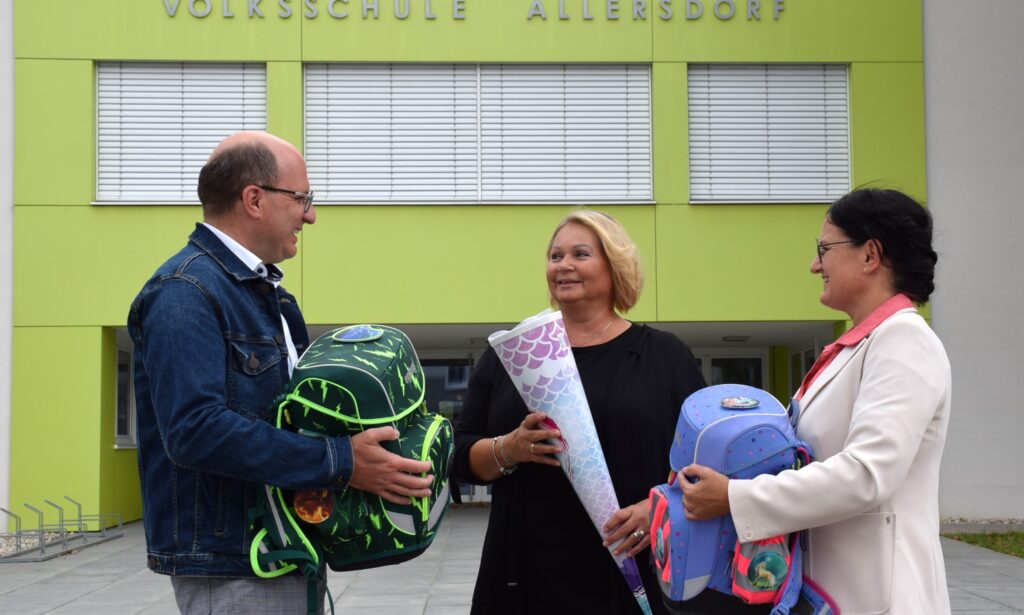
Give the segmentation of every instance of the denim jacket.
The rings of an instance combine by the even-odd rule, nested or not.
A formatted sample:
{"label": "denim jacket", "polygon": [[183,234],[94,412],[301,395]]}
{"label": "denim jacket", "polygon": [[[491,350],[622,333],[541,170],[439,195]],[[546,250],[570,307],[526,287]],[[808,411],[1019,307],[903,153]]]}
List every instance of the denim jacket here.
{"label": "denim jacket", "polygon": [[281,320],[284,315],[299,353],[309,344],[305,326],[294,297],[250,270],[206,227],[198,224],[185,247],[157,269],[129,308],[128,327],[135,346],[134,363],[139,467],[149,568],[159,573],[188,576],[253,577],[248,555],[252,534],[245,515],[266,483],[294,489],[344,487],[350,479],[354,461],[349,438],[310,438],[277,429],[270,423],[271,403],[288,381],[287,351]]}

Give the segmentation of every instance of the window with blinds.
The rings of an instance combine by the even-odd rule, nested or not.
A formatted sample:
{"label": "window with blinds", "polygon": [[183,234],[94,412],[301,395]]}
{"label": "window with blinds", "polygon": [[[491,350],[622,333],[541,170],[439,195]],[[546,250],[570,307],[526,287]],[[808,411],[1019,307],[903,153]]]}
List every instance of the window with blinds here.
{"label": "window with blinds", "polygon": [[850,190],[848,74],[847,65],[745,65],[714,64],[688,66],[690,189],[690,202],[786,202],[830,202]]}
{"label": "window with blinds", "polygon": [[239,130],[266,130],[266,72],[264,64],[103,62],[97,64],[97,166],[96,199],[97,203],[143,204],[197,203],[196,191],[198,173],[212,150],[223,138]]}
{"label": "window with blinds", "polygon": [[414,203],[557,202],[564,201],[649,202],[651,198],[650,68],[646,65],[308,64],[305,69],[306,121],[305,147],[310,179],[321,201],[340,203]]}

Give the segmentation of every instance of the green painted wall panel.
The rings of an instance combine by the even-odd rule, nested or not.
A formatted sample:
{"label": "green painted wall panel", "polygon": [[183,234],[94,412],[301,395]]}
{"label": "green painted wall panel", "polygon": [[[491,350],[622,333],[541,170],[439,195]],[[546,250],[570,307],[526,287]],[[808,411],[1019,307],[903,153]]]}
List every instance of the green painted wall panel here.
{"label": "green painted wall panel", "polygon": [[[78,325],[124,326],[131,301],[157,266],[184,246],[201,214],[199,206],[170,206],[148,207],[108,206],[104,207],[15,207],[15,218],[13,315],[15,326],[43,326]],[[282,266],[286,273],[285,286],[302,297],[301,238],[299,255]]]}
{"label": "green painted wall panel", "polygon": [[[188,12],[189,0],[113,0],[83,2],[79,0],[15,0],[15,57],[20,58],[53,58],[163,60],[243,61],[248,60],[299,60],[301,50],[301,22],[298,18],[278,19],[277,2],[263,1],[260,5],[265,17],[247,17],[246,0],[227,0],[233,18],[222,18],[222,0],[210,0],[211,14],[204,18],[194,18]],[[177,5],[174,18],[169,16],[167,5]],[[196,7],[202,12],[204,3],[200,0]]]}
{"label": "green painted wall panel", "polygon": [[93,198],[95,182],[95,160],[94,137],[95,116],[94,71],[90,61],[71,61],[15,60],[15,129],[14,137],[15,169],[14,198],[17,205],[86,205]]}
{"label": "green painted wall panel", "polygon": [[[762,21],[747,21],[745,0],[736,1],[740,15],[727,22],[716,19],[707,0],[701,20],[686,21],[681,0],[672,0],[674,19],[658,19],[658,2],[650,0],[645,21],[632,20],[629,0],[619,1],[620,20],[608,21],[602,0],[588,1],[594,20],[582,20],[583,0],[565,0],[569,20],[558,19],[558,0],[541,0],[549,19],[526,20],[532,0],[466,0],[466,20],[451,19],[452,0],[431,0],[437,20],[424,19],[425,0],[412,0],[409,19],[395,20],[392,0],[379,0],[380,19],[361,19],[357,0],[343,5],[357,16],[338,21],[326,14],[328,1],[318,0],[319,18],[304,19],[302,1],[291,0],[292,17],[281,20],[277,1],[262,0],[265,18],[248,18],[245,0],[227,0],[234,17],[222,17],[223,0],[210,2],[211,16],[199,19],[188,14],[188,0],[15,0],[15,229],[11,503],[72,495],[92,512],[118,510],[131,520],[140,514],[134,450],[113,450],[115,343],[112,328],[123,326],[129,303],[156,266],[181,247],[201,214],[198,207],[90,207],[95,185],[95,60],[267,61],[269,129],[301,146],[303,134],[302,61],[471,62],[652,62],[655,205],[602,207],[621,219],[639,244],[648,270],[647,289],[630,318],[641,321],[694,321],[801,320],[834,322],[840,315],[819,305],[820,280],[807,271],[825,207],[818,205],[688,206],[686,62],[850,62],[852,168],[854,185],[877,181],[925,197],[921,3],[878,0],[788,0],[780,20],[770,19],[771,0],[761,0]],[[543,254],[553,226],[570,208],[559,206],[317,207],[318,223],[304,231],[298,258],[284,264],[286,286],[298,295],[311,325],[366,321],[407,323],[514,322],[547,306]],[[773,347],[771,387],[780,395],[785,350]],[[60,387],[52,387],[54,349],[61,349]],[[178,2],[175,18],[165,8]]]}
{"label": "green painted wall panel", "polygon": [[199,207],[16,207],[15,212],[16,237],[14,247],[14,296],[13,315],[15,326],[97,325],[124,326],[130,302],[157,265],[183,245],[199,215]]}
{"label": "green painted wall panel", "polygon": [[850,71],[850,105],[854,112],[851,119],[852,184],[855,188],[866,184],[899,189],[921,200],[926,198],[923,67],[921,63],[871,63],[852,65]]}
{"label": "green painted wall panel", "polygon": [[820,278],[809,273],[810,262],[814,256],[813,242],[819,231],[825,207],[813,205],[712,205],[679,207],[657,207],[657,236],[659,273],[658,318],[667,321],[725,321],[834,320],[829,311],[818,304]]}
{"label": "green painted wall panel", "polygon": [[[727,21],[715,17],[713,0],[702,0],[703,16],[688,21],[683,0],[671,0],[672,18],[665,21],[658,0],[643,1],[645,19],[634,19],[631,0],[565,0],[566,19],[559,19],[558,0],[541,0],[547,19],[529,18],[533,0],[464,0],[464,19],[453,19],[453,0],[409,0],[409,17],[397,19],[392,0],[379,0],[376,18],[372,10],[363,18],[362,2],[314,0],[317,16],[311,20],[303,15],[313,12],[298,0],[257,3],[264,16],[249,16],[246,0],[210,0],[208,17],[196,18],[189,13],[189,0],[109,0],[102,2],[15,0],[15,57],[101,59],[326,61],[343,57],[350,61],[779,61],[894,61],[921,61],[921,3],[880,0],[787,0],[778,20],[773,19],[773,0],[760,0],[760,20],[747,19],[749,1],[735,0],[736,15]],[[608,5],[617,5],[618,20],[607,19]],[[338,14],[349,13],[345,19],[330,17],[329,6]],[[196,2],[198,12],[206,12],[206,2]],[[583,19],[585,3],[593,19]],[[428,3],[435,19],[426,18]],[[224,5],[233,16],[225,18]],[[172,18],[167,7],[176,7]]]}
{"label": "green painted wall panel", "polygon": [[[797,379],[792,377],[795,373],[801,381],[804,375],[801,358],[799,354],[790,354],[789,368],[791,377],[788,387],[793,395],[797,391],[793,390],[793,381]],[[800,386],[798,381],[796,388]]]}
{"label": "green painted wall panel", "polygon": [[65,495],[81,502],[86,513],[100,512],[100,450],[103,430],[113,431],[113,422],[103,423],[101,406],[104,371],[98,358],[101,352],[101,329],[97,327],[24,327],[14,326],[12,340],[12,373],[11,428],[16,437],[11,438],[10,494],[13,511],[34,528],[36,516],[22,507],[24,502],[45,510],[47,523],[56,523],[56,512],[42,503],[45,498],[60,503]]}
{"label": "green painted wall panel", "polygon": [[303,148],[304,136],[303,113],[295,113],[295,109],[304,109],[303,71],[302,62],[268,62],[266,67],[267,73],[267,131],[293,143],[301,152]]}
{"label": "green painted wall panel", "polygon": [[[922,11],[921,1],[863,0],[786,0],[777,22],[773,17],[773,0],[760,0],[760,20],[748,19],[749,1],[735,0],[736,13],[730,20],[716,18],[712,0],[701,0],[702,16],[695,20],[687,20],[684,0],[671,0],[670,5],[674,14],[671,20],[656,20],[653,29],[654,59],[696,62],[809,62],[892,61],[920,62],[923,54],[921,33]],[[722,14],[729,14],[723,5]]]}
{"label": "green painted wall panel", "polygon": [[652,125],[658,129],[652,132],[652,160],[655,200],[659,203],[686,203],[689,199],[687,72],[687,65],[683,63],[655,63],[652,67]]}
{"label": "green painted wall panel", "polygon": [[769,348],[770,380],[770,391],[784,406],[788,404],[790,393],[789,376],[790,378],[789,367],[789,348],[786,346],[773,346]]}
{"label": "green painted wall panel", "polygon": [[542,1],[547,20],[536,17],[529,19],[531,0],[466,0],[465,20],[452,19],[452,0],[431,0],[430,6],[437,19],[425,19],[425,0],[410,0],[410,15],[404,20],[395,19],[392,0],[381,0],[379,18],[362,18],[361,4],[354,0],[348,5],[336,4],[337,12],[348,11],[349,18],[332,19],[321,5],[319,18],[305,21],[303,36],[304,59],[308,61],[334,61],[341,56],[350,61],[478,61],[482,62],[619,61],[651,61],[651,22],[632,20],[628,2],[619,2],[618,20],[607,20],[605,3],[590,0],[592,20],[583,20],[582,0],[565,2],[570,19],[558,20],[558,3],[554,0]]}
{"label": "green painted wall panel", "polygon": [[[304,279],[320,281],[305,288],[303,310],[308,322],[318,324],[374,321],[392,323],[516,322],[547,307],[544,254],[554,226],[571,208],[557,206],[479,207],[409,207],[348,207],[320,208],[317,225],[304,231]],[[639,246],[650,272],[643,300],[629,315],[638,320],[655,320],[654,229],[653,207],[601,207],[621,220]]]}
{"label": "green painted wall panel", "polygon": [[[473,207],[444,206],[354,207],[319,207],[317,223],[304,230],[298,257],[284,263],[286,288],[298,295],[310,324],[326,324],[361,321],[413,323],[510,322],[545,307],[544,250],[554,225],[571,209],[563,206]],[[835,314],[817,304],[820,280],[808,272],[825,207],[810,205],[710,205],[706,206],[620,206],[599,208],[621,219],[638,244],[648,273],[646,291],[631,316],[640,321],[835,320]],[[14,277],[14,321],[17,326],[89,325],[123,326],[129,303],[155,268],[184,244],[200,214],[196,207],[104,207],[70,208],[15,207],[17,236],[33,239],[15,242]],[[71,254],[87,255],[90,270],[119,272],[115,275],[88,275],[68,263],[64,253],[52,251],[52,245],[61,245]],[[757,295],[758,301],[727,300],[733,291]]]}

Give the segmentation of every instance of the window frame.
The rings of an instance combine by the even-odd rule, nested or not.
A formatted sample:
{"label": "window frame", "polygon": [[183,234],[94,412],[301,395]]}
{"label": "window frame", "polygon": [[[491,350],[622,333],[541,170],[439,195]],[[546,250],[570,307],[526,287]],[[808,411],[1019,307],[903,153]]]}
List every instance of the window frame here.
{"label": "window frame", "polygon": [[[131,345],[119,343],[116,348],[114,395],[114,449],[134,449],[138,447],[136,425],[137,418],[134,385],[134,370],[133,351]],[[127,433],[120,433],[121,405],[121,398],[122,392],[121,379],[122,373],[121,368],[123,355],[127,357],[126,366],[127,384],[125,388],[127,396]]]}
{"label": "window frame", "polygon": [[769,349],[764,347],[697,347],[691,349],[700,367],[705,380],[708,384],[712,386],[712,360],[717,359],[758,359],[761,364],[761,373],[762,389],[770,388],[771,382],[771,365]]}
{"label": "window frame", "polygon": [[[240,130],[267,130],[267,66],[265,62],[149,61],[115,61],[96,60],[94,64],[95,109],[93,206],[134,205],[194,205],[199,203],[196,187],[198,174],[209,153],[224,138]],[[164,140],[134,139],[130,136],[133,128],[148,128],[163,126]],[[132,167],[148,165],[162,169],[149,175],[139,170],[132,176]],[[216,78],[233,71],[235,79],[229,82]],[[176,112],[179,121],[174,124],[172,116]],[[161,107],[170,107],[173,111],[162,112]],[[235,93],[239,87],[244,95]]]}
{"label": "window frame", "polygon": [[[696,205],[737,204],[828,204],[850,191],[852,179],[852,143],[849,64],[825,62],[820,63],[691,63],[687,68],[688,203]],[[760,193],[748,192],[750,185],[764,184]],[[799,92],[818,85],[821,89],[801,96]],[[812,160],[822,168],[815,172],[807,160]],[[808,126],[820,127],[819,133],[809,133]],[[811,195],[816,183],[820,191]],[[763,117],[756,116],[763,106]],[[729,92],[745,94],[729,96]]]}
{"label": "window frame", "polygon": [[[652,117],[653,113],[652,68],[651,63],[422,63],[418,64],[347,62],[311,62],[304,65],[304,141],[311,182],[317,186],[318,203],[332,205],[366,205],[497,204],[501,205],[583,203],[654,204],[654,178]],[[327,87],[312,78],[326,82],[331,78],[330,71],[336,67],[339,72],[366,69],[369,79],[381,77],[368,71],[377,70],[393,74],[399,68],[406,71],[452,70],[454,80],[466,78],[459,72],[474,71],[472,124],[474,147],[475,164],[466,164],[466,173],[473,177],[471,189],[460,187],[465,179],[454,178],[448,188],[450,194],[441,196],[388,195],[396,191],[393,186],[385,189],[383,181],[376,195],[359,194],[348,196],[322,184],[329,173],[326,169],[331,165],[345,167],[344,156],[354,156],[348,148],[337,145],[322,145],[320,134],[332,131],[329,121],[310,120],[311,108],[317,117],[329,115],[322,107],[331,103],[345,104],[318,90],[314,96],[309,90]],[[502,137],[494,137],[489,133],[495,130],[488,120],[488,113],[505,113],[500,110],[488,110],[495,100],[503,101],[505,91],[495,97],[485,83],[493,74],[506,70],[523,72],[511,78],[529,76],[530,71],[560,71],[563,82],[563,124],[558,125],[562,131],[564,155],[561,168],[583,168],[604,156],[622,155],[624,161],[620,193],[610,197],[603,196],[604,189],[586,192],[594,180],[580,181],[579,177],[588,178],[588,171],[584,170],[572,180],[563,179],[560,185],[562,193],[522,196],[494,196],[495,192],[517,192],[507,187],[513,184],[503,177],[516,173],[500,162],[498,172],[488,169],[490,151],[496,141],[500,150]],[[596,71],[603,67],[615,67],[621,70],[613,75],[622,81],[606,87],[612,92],[616,86],[623,88],[627,109],[643,109],[624,119],[622,125],[628,134],[634,126],[640,135],[621,143],[615,142],[618,154],[595,152],[588,158],[572,158],[568,152],[573,140],[580,135],[568,136],[573,130],[565,116],[565,110],[570,108],[570,98],[580,92],[565,85],[575,79],[586,80],[586,71]],[[394,99],[381,99],[381,109],[372,108],[364,113],[386,115],[395,104]],[[644,84],[643,92],[635,97],[639,102],[629,102],[631,88],[626,86],[638,80]],[[502,178],[498,180],[501,189],[488,188],[489,177],[495,173]],[[592,103],[609,94],[603,90],[587,101]],[[467,116],[453,115],[452,123],[465,122]],[[469,81],[459,81],[452,89],[457,93]],[[469,106],[461,97],[452,106],[462,108]],[[391,143],[379,147],[395,157]],[[358,76],[351,76],[352,83],[371,89],[370,85],[362,86]],[[609,173],[592,171],[593,178],[604,178]],[[331,162],[335,152],[340,152],[343,162]],[[453,128],[453,135],[457,135],[469,125],[457,124],[463,128]],[[573,193],[572,185],[584,186],[579,193]],[[347,129],[343,126],[334,125],[336,134]],[[382,82],[379,88],[392,87],[392,82]],[[607,112],[608,117],[617,117],[623,114]],[[342,186],[346,183],[343,178],[335,181]],[[336,109],[333,114],[348,117]],[[361,147],[364,142],[353,137]],[[360,130],[371,130],[359,124]],[[637,141],[642,142],[641,146],[632,145]],[[599,111],[593,117],[603,117]],[[524,89],[529,91],[535,83]],[[506,129],[499,127],[498,134]],[[587,147],[576,147],[586,151]]]}
{"label": "window frame", "polygon": [[[809,346],[803,346],[791,347],[789,357],[789,363],[791,372],[790,379],[791,395],[795,395],[802,383],[804,378],[813,366],[821,352],[823,348],[822,344],[816,342]],[[795,362],[799,366],[800,370],[794,370],[793,366]]]}

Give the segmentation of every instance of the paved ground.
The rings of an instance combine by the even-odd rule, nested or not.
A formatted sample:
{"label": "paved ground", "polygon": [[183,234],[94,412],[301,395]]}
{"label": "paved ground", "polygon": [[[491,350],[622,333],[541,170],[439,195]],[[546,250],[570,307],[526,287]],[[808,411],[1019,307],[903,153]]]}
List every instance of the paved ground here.
{"label": "paved ground", "polygon": [[[0,564],[0,614],[101,615],[177,615],[169,580],[146,570],[141,523],[128,524],[121,538],[43,563]],[[329,583],[338,615],[352,614],[369,615],[459,615],[468,613],[483,534],[486,526],[487,508],[451,509],[433,546],[421,557],[396,567],[347,573],[329,573]],[[943,539],[953,612],[986,615],[1024,613],[1024,560]]]}

